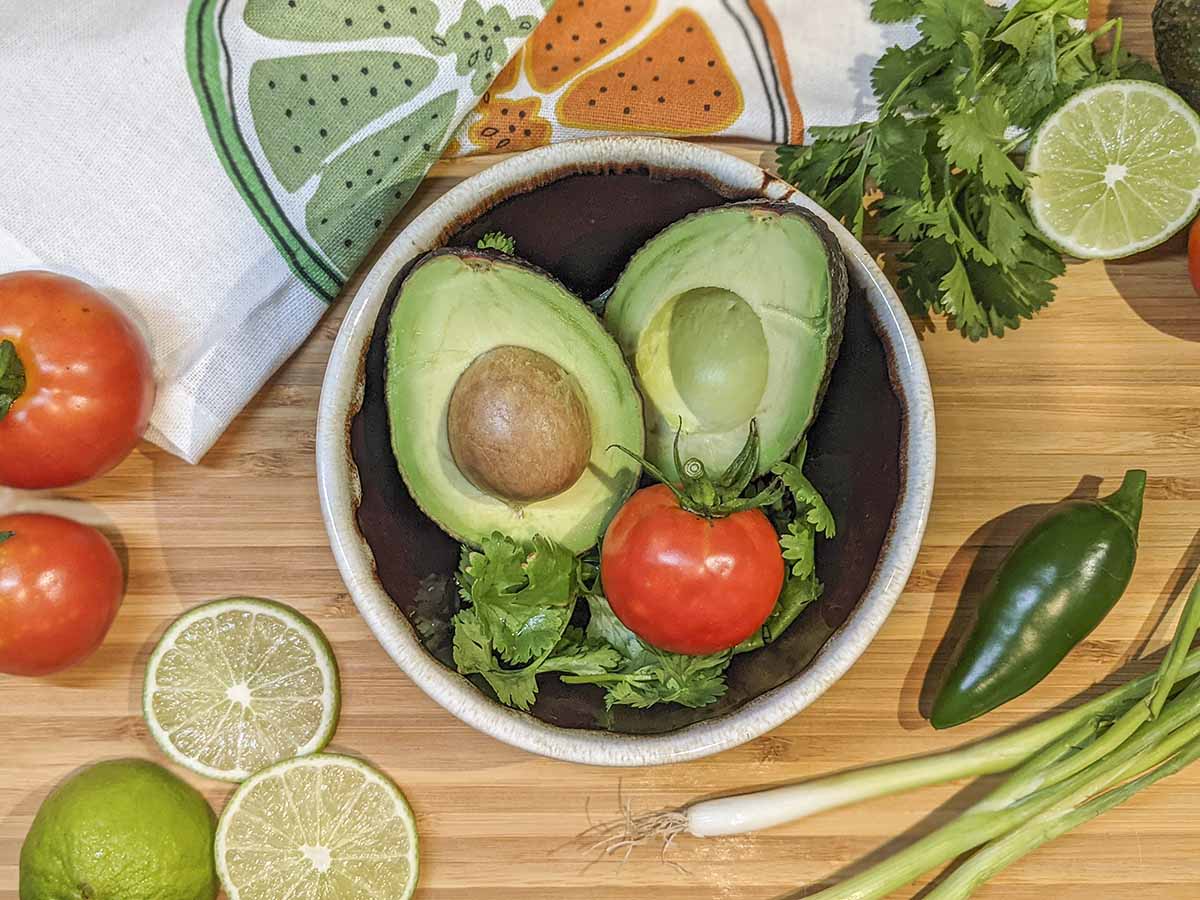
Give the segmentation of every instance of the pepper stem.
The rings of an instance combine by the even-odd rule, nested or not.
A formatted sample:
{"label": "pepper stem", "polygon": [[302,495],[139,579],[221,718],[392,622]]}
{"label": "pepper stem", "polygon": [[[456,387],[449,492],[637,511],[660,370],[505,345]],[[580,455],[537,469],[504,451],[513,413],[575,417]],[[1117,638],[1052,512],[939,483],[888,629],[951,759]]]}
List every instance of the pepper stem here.
{"label": "pepper stem", "polygon": [[26,388],[25,369],[11,340],[0,341],[0,421],[6,416],[13,403],[19,398]]}
{"label": "pepper stem", "polygon": [[1143,505],[1143,496],[1147,478],[1146,471],[1138,469],[1126,471],[1121,487],[1114,493],[1097,501],[1101,505],[1121,518],[1130,529],[1135,539],[1137,538]]}

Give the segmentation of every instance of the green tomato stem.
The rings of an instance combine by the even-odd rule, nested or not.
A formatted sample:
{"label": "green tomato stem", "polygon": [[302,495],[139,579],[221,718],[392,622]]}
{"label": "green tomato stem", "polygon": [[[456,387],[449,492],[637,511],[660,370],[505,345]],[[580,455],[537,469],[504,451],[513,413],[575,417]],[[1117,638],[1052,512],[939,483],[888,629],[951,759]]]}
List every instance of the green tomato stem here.
{"label": "green tomato stem", "polygon": [[15,345],[9,340],[0,341],[0,421],[6,416],[12,405],[23,393],[26,387],[25,369],[16,351]]}

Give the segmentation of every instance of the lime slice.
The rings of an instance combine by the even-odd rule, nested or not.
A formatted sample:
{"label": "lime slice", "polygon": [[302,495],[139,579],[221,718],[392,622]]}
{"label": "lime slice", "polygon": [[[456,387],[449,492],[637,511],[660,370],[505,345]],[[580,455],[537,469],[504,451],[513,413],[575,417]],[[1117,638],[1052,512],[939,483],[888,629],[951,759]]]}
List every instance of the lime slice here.
{"label": "lime slice", "polygon": [[283,897],[328,900],[407,900],[413,893],[418,877],[417,837],[412,813],[401,791],[383,774],[355,759],[329,753],[283,762],[252,777],[238,788],[223,812],[217,830],[215,849],[217,872],[230,900],[278,900]]}
{"label": "lime slice", "polygon": [[184,614],[170,626],[151,655],[145,675],[143,705],[150,733],[164,752],[177,763],[207,777],[236,782],[278,761],[317,752],[329,742],[336,727],[340,703],[338,669],[330,646],[314,624],[294,610],[275,602],[252,598],[233,598],[206,603]]}
{"label": "lime slice", "polygon": [[1200,209],[1200,118],[1179,96],[1158,84],[1124,79],[1105,83],[1077,93],[1042,124],[1033,140],[1025,168],[1033,175],[1027,203],[1035,223],[1060,250],[1080,258],[1112,259],[1136,253],[1159,244],[1186,225]]}

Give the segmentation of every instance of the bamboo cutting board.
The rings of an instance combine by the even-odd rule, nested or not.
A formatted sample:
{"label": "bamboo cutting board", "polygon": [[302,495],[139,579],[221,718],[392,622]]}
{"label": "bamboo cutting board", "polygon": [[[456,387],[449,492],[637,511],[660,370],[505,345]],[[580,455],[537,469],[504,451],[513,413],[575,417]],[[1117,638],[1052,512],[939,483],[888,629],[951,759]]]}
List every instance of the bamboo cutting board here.
{"label": "bamboo cutting board", "polygon": [[[347,302],[340,301],[295,358],[272,380],[200,466],[193,468],[146,444],[114,473],[77,491],[51,496],[0,494],[0,509],[46,508],[98,524],[115,541],[129,571],[128,593],[109,640],[90,661],[68,673],[44,680],[0,679],[0,900],[15,900],[19,846],[46,791],[75,768],[103,758],[137,756],[163,761],[146,732],[140,712],[141,675],[147,655],[170,619],[201,601],[230,594],[266,595],[295,605],[326,630],[343,671],[344,707],[333,749],[364,756],[390,774],[408,794],[422,831],[422,900],[489,900],[771,898],[826,882],[952,815],[979,794],[979,785],[938,788],[835,812],[761,835],[705,842],[680,840],[664,866],[654,849],[599,861],[566,842],[592,822],[617,816],[621,802],[644,811],[709,793],[807,778],[825,771],[948,747],[1038,715],[1118,673],[1149,670],[1133,660],[1164,645],[1175,619],[1165,608],[1200,562],[1200,302],[1187,282],[1182,238],[1128,262],[1072,264],[1050,311],[1002,339],[970,344],[935,322],[921,335],[937,406],[939,460],[931,519],[908,589],[884,629],[849,674],[803,714],[767,736],[705,761],[621,772],[538,759],[473,731],[432,702],[393,665],[361,621],[338,576],[319,514],[313,458],[315,414],[326,360]],[[1132,585],[1114,613],[1043,685],[978,723],[943,734],[933,732],[917,712],[922,683],[976,559],[988,569],[1046,504],[1076,491],[1110,490],[1126,468],[1150,470],[1139,563]],[[981,893],[988,898],[1078,900],[1200,897],[1200,765],[1024,859]],[[440,163],[414,200],[409,217],[490,159]],[[1127,16],[1126,38],[1135,51],[1150,53],[1149,2],[1112,3],[1110,12]],[[230,787],[192,777],[219,811]],[[766,147],[723,145],[754,162],[770,160]]]}

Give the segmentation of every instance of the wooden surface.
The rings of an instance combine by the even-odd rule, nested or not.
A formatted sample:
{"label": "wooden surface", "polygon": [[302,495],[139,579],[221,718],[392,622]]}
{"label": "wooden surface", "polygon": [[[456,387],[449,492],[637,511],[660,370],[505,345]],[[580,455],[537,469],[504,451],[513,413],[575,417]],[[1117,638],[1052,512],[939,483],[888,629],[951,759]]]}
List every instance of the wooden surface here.
{"label": "wooden surface", "polygon": [[[652,849],[635,852],[624,865],[561,846],[590,823],[617,814],[619,794],[639,810],[678,804],[698,795],[803,778],[834,769],[951,746],[1042,713],[1118,670],[1146,670],[1130,661],[1163,645],[1175,618],[1163,610],[1200,560],[1200,304],[1186,278],[1182,239],[1151,254],[1116,264],[1072,264],[1051,310],[1003,339],[970,344],[938,324],[922,338],[938,410],[938,472],[931,519],[909,587],[883,630],[851,672],[799,718],[742,747],[696,763],[623,772],[553,762],[507,747],[466,727],[426,697],[392,664],[361,621],[339,578],[320,519],[314,472],[314,418],[326,359],[347,302],[338,303],[296,357],[272,380],[199,467],[190,467],[146,444],[112,475],[59,497],[0,494],[0,509],[49,507],[100,524],[121,548],[129,570],[128,594],[108,641],[90,661],[65,675],[43,680],[0,679],[0,899],[16,900],[18,847],[47,789],[80,765],[115,756],[161,757],[147,734],[140,712],[141,675],[148,652],[173,616],[204,600],[232,594],[266,595],[294,604],[326,630],[342,666],[345,697],[334,749],[362,755],[387,771],[406,790],[420,821],[424,900],[557,900],[561,898],[773,898],[826,881],[913,830],[942,821],[979,792],[959,784],[836,812],[756,836],[710,841],[680,840],[665,866]],[[933,733],[917,712],[922,683],[975,559],[987,570],[1043,504],[1103,482],[1107,491],[1133,465],[1149,469],[1140,559],[1132,585],[1116,610],[1046,683],[986,719],[946,734]],[[1200,897],[1200,765],[1022,861],[981,893],[988,898],[1078,900]],[[487,160],[440,163],[413,202],[410,215]],[[1112,5],[1130,18],[1125,35],[1141,53],[1149,50],[1145,2]],[[219,811],[230,787],[193,777]],[[764,160],[762,147],[724,145],[750,160]]]}

